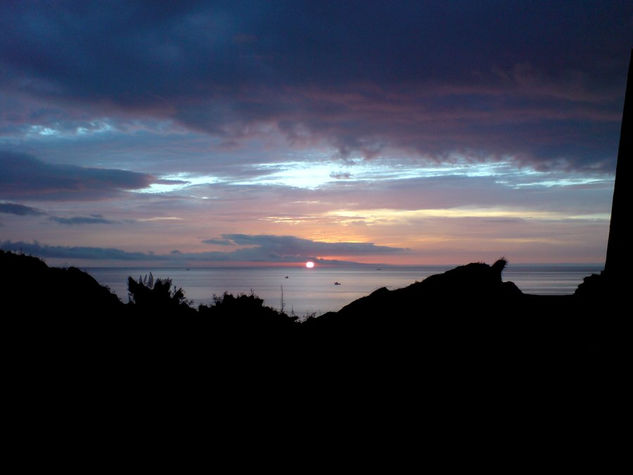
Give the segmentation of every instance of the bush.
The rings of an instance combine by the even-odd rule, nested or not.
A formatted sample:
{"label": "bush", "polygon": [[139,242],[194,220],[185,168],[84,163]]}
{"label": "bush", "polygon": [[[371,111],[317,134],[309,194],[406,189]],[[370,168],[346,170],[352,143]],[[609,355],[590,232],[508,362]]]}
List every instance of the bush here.
{"label": "bush", "polygon": [[138,307],[142,309],[155,311],[161,313],[179,311],[194,311],[190,306],[191,302],[186,299],[184,291],[180,288],[175,288],[172,284],[172,279],[154,279],[151,273],[149,275],[136,281],[131,277],[128,278],[128,288],[130,304]]}

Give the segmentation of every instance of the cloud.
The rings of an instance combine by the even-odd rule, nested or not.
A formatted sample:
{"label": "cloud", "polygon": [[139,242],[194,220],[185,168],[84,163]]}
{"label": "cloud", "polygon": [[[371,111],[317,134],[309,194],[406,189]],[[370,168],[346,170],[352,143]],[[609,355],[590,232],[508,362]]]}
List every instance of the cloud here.
{"label": "cloud", "polygon": [[[65,225],[101,224],[114,224],[118,222],[106,219],[101,214],[94,214],[89,216],[77,216],[69,217],[49,216],[49,220]],[[47,215],[47,213],[39,209],[15,203],[10,203],[0,203],[0,213],[12,214],[19,216],[40,216]]]}
{"label": "cloud", "polygon": [[234,246],[235,244],[232,240],[224,238],[213,238],[211,239],[204,240],[201,242],[208,244],[226,246]]}
{"label": "cloud", "polygon": [[79,216],[67,218],[63,217],[51,217],[50,219],[60,224],[67,225],[73,225],[96,224],[113,224],[117,222],[106,219],[99,215],[94,215],[92,216]]}
{"label": "cloud", "polygon": [[[9,96],[21,95],[47,104],[35,115],[19,119],[36,123],[54,103],[81,116],[99,113],[121,117],[136,115],[172,121],[220,138],[226,143],[238,143],[274,130],[284,135],[293,146],[321,144],[336,148],[340,157],[360,155],[370,158],[390,149],[440,159],[453,152],[469,153],[472,159],[508,155],[545,167],[564,159],[568,166],[582,168],[597,160],[609,170],[614,163],[605,161],[617,148],[624,78],[630,47],[631,2],[585,1],[581,7],[565,9],[565,22],[560,23],[561,8],[557,2],[535,2],[525,6],[509,2],[397,2],[292,2],[227,3],[179,2],[177,6],[158,6],[152,3],[109,2],[99,8],[41,4],[36,10],[23,1],[10,4],[0,20],[3,35],[0,39],[0,86]],[[64,120],[52,114],[42,126]]]}
{"label": "cloud", "polygon": [[[321,256],[350,256],[373,255],[386,255],[406,252],[406,249],[386,246],[379,246],[372,243],[338,242],[328,242],[316,241],[290,236],[233,234],[222,235],[222,240],[240,246],[247,246],[249,247],[230,252],[235,256],[246,256],[277,260],[292,257],[302,258]],[[210,239],[203,242],[211,244],[217,243],[217,239]]]}
{"label": "cloud", "polygon": [[62,165],[45,163],[30,155],[5,151],[0,151],[0,197],[7,198],[26,198],[44,200],[93,200],[115,195],[124,190],[132,190],[145,188],[157,180],[151,175],[121,170],[84,167],[72,165]]}
{"label": "cloud", "polygon": [[74,246],[53,246],[44,244],[34,241],[30,243],[20,241],[16,242],[10,241],[5,241],[0,244],[0,248],[6,251],[21,252],[27,254],[45,258],[85,259],[90,260],[116,260],[133,261],[154,259],[157,260],[163,260],[165,256],[156,256],[149,254],[138,252],[129,252],[113,248],[88,247]]}
{"label": "cloud", "polygon": [[14,203],[0,203],[0,213],[14,214],[20,216],[37,216],[47,214],[42,211],[36,208]]}
{"label": "cloud", "polygon": [[352,175],[348,172],[331,172],[329,176],[332,178],[337,179],[343,180],[350,179]]}
{"label": "cloud", "polygon": [[[19,1],[6,8],[3,17],[2,60],[9,69],[5,81],[13,79],[12,75],[37,75],[41,81],[24,85],[41,93],[97,98],[155,104],[157,99],[192,90],[194,85],[210,94],[217,87],[245,88],[260,84],[271,86],[329,82],[333,86],[371,80],[381,85],[409,79],[453,79],[492,63],[500,70],[512,66],[507,75],[531,85],[540,71],[554,75],[583,67],[587,56],[595,60],[606,48],[616,49],[623,34],[629,42],[631,7],[624,2],[588,2],[588,8],[567,8],[565,24],[560,23],[560,6],[541,1],[527,7],[489,2],[447,4],[443,2],[336,2],[325,5],[309,1],[290,0],[271,3],[231,2],[220,6],[212,2],[178,2],[178,6],[159,6],[151,2],[112,1],[97,8],[42,4],[36,9]],[[525,63],[539,65],[531,68],[514,66]],[[543,47],[548,47],[551,55],[541,55]],[[592,79],[606,81],[595,72]],[[594,15],[598,8],[600,21]]]}
{"label": "cloud", "polygon": [[[168,254],[159,254],[139,252],[130,252],[114,248],[55,246],[48,245],[37,242],[7,241],[0,243],[0,248],[7,251],[21,252],[45,258],[54,258],[100,260],[179,262],[187,261],[198,262],[300,262],[310,258],[344,256],[384,255],[405,253],[406,249],[376,245],[372,243],[352,243],[346,242],[334,243],[320,242],[289,236],[231,234],[225,235],[220,239],[235,245],[246,247],[226,252],[212,252],[188,253],[173,251]],[[217,239],[211,239],[203,242],[214,243]]]}

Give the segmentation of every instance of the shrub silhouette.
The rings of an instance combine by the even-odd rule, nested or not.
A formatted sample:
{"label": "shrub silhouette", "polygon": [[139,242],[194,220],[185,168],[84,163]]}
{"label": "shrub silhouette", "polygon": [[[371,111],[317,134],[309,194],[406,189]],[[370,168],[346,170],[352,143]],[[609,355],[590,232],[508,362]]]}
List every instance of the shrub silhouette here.
{"label": "shrub silhouette", "polygon": [[264,301],[253,293],[249,294],[241,294],[237,296],[225,292],[221,297],[214,296],[214,302],[212,306],[200,305],[199,310],[200,315],[210,320],[212,324],[218,325],[226,329],[236,329],[275,332],[293,330],[298,324],[298,317],[292,316],[263,305]]}
{"label": "shrub silhouette", "polygon": [[176,288],[172,284],[172,279],[154,279],[150,272],[150,275],[135,281],[132,277],[128,277],[128,288],[130,304],[135,307],[144,312],[155,312],[162,315],[166,315],[170,313],[191,313],[195,311],[190,307],[190,302],[185,298],[185,294],[182,288]]}

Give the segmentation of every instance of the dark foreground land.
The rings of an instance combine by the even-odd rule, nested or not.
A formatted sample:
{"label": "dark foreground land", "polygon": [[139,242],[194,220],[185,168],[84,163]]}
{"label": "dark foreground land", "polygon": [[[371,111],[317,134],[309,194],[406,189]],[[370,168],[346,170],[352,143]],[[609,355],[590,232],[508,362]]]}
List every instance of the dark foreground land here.
{"label": "dark foreground land", "polygon": [[57,345],[56,341],[80,344],[89,340],[95,345],[132,343],[140,348],[150,347],[158,340],[167,343],[163,349],[181,347],[230,346],[245,352],[287,350],[296,351],[299,358],[321,359],[352,354],[365,357],[379,354],[387,360],[403,357],[407,360],[431,352],[450,358],[485,358],[503,360],[502,355],[531,361],[545,357],[584,368],[611,363],[625,352],[628,339],[623,333],[627,310],[625,299],[610,288],[600,275],[588,276],[572,296],[541,296],[524,294],[511,282],[502,282],[505,260],[500,260],[491,266],[483,263],[467,264],[393,291],[382,288],[349,304],[340,310],[301,322],[297,318],[268,307],[255,295],[225,295],[216,299],[213,305],[193,308],[181,289],[175,288],[169,280],[128,278],[130,302],[126,304],[87,274],[75,268],[51,268],[38,258],[0,251],[0,292],[3,320],[9,327],[28,328],[34,338],[42,331],[42,346]]}
{"label": "dark foreground land", "polygon": [[281,413],[293,412],[296,424],[319,426],[324,407],[339,414],[357,430],[403,424],[416,432],[432,426],[436,439],[457,431],[476,440],[492,429],[497,432],[497,451],[512,448],[516,430],[524,436],[536,429],[547,450],[559,450],[558,443],[590,444],[608,439],[611,452],[618,452],[626,439],[610,439],[611,424],[623,426],[627,411],[622,404],[628,398],[629,358],[628,304],[599,275],[589,276],[572,296],[548,297],[523,294],[512,282],[502,282],[503,260],[491,265],[478,263],[462,266],[397,290],[380,289],[338,311],[302,322],[265,306],[255,295],[224,295],[211,306],[191,307],[183,294],[168,281],[129,280],[131,303],[124,304],[90,276],[74,268],[50,268],[39,259],[0,251],[0,291],[6,373],[13,391],[46,418],[69,406],[116,419],[122,409],[152,417],[174,404],[191,419],[206,414],[271,418],[265,424],[277,424]]}

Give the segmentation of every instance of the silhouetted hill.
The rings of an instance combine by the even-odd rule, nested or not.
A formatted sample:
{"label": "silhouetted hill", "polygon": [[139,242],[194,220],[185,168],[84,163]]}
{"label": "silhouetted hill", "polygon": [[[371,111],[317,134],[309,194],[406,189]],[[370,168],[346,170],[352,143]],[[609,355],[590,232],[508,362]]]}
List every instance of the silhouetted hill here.
{"label": "silhouetted hill", "polygon": [[456,365],[462,368],[475,364],[506,371],[510,367],[537,368],[548,371],[557,365],[567,366],[567,370],[583,371],[596,364],[597,360],[622,351],[624,346],[617,336],[609,332],[610,327],[616,327],[617,316],[612,313],[613,307],[605,301],[586,296],[539,296],[523,294],[513,283],[501,281],[505,261],[501,260],[491,266],[481,263],[468,264],[427,278],[403,288],[390,291],[383,288],[353,302],[341,309],[307,321],[303,326],[311,341],[319,342],[312,351],[323,355],[358,353],[377,359],[374,364],[390,360],[397,368],[410,367],[409,362],[440,358],[441,365]]}
{"label": "silhouetted hill", "polygon": [[[327,314],[319,319],[319,323],[334,321],[378,325],[389,322],[395,318],[404,319],[437,318],[443,315],[450,315],[462,310],[468,313],[479,310],[483,310],[482,305],[491,304],[500,305],[523,294],[512,282],[502,282],[501,274],[506,262],[501,260],[491,266],[481,263],[473,263],[450,270],[442,274],[433,275],[420,282],[414,283],[406,287],[390,291],[385,288],[378,289],[368,296],[359,299],[342,308],[340,311]],[[487,314],[496,313],[496,306],[486,309]]]}
{"label": "silhouetted hill", "polygon": [[101,285],[92,277],[76,268],[52,268],[36,257],[11,253],[0,250],[0,269],[1,303],[5,317],[20,318],[53,318],[59,321],[72,316],[90,318],[109,315],[122,311],[122,304],[117,296]]}

